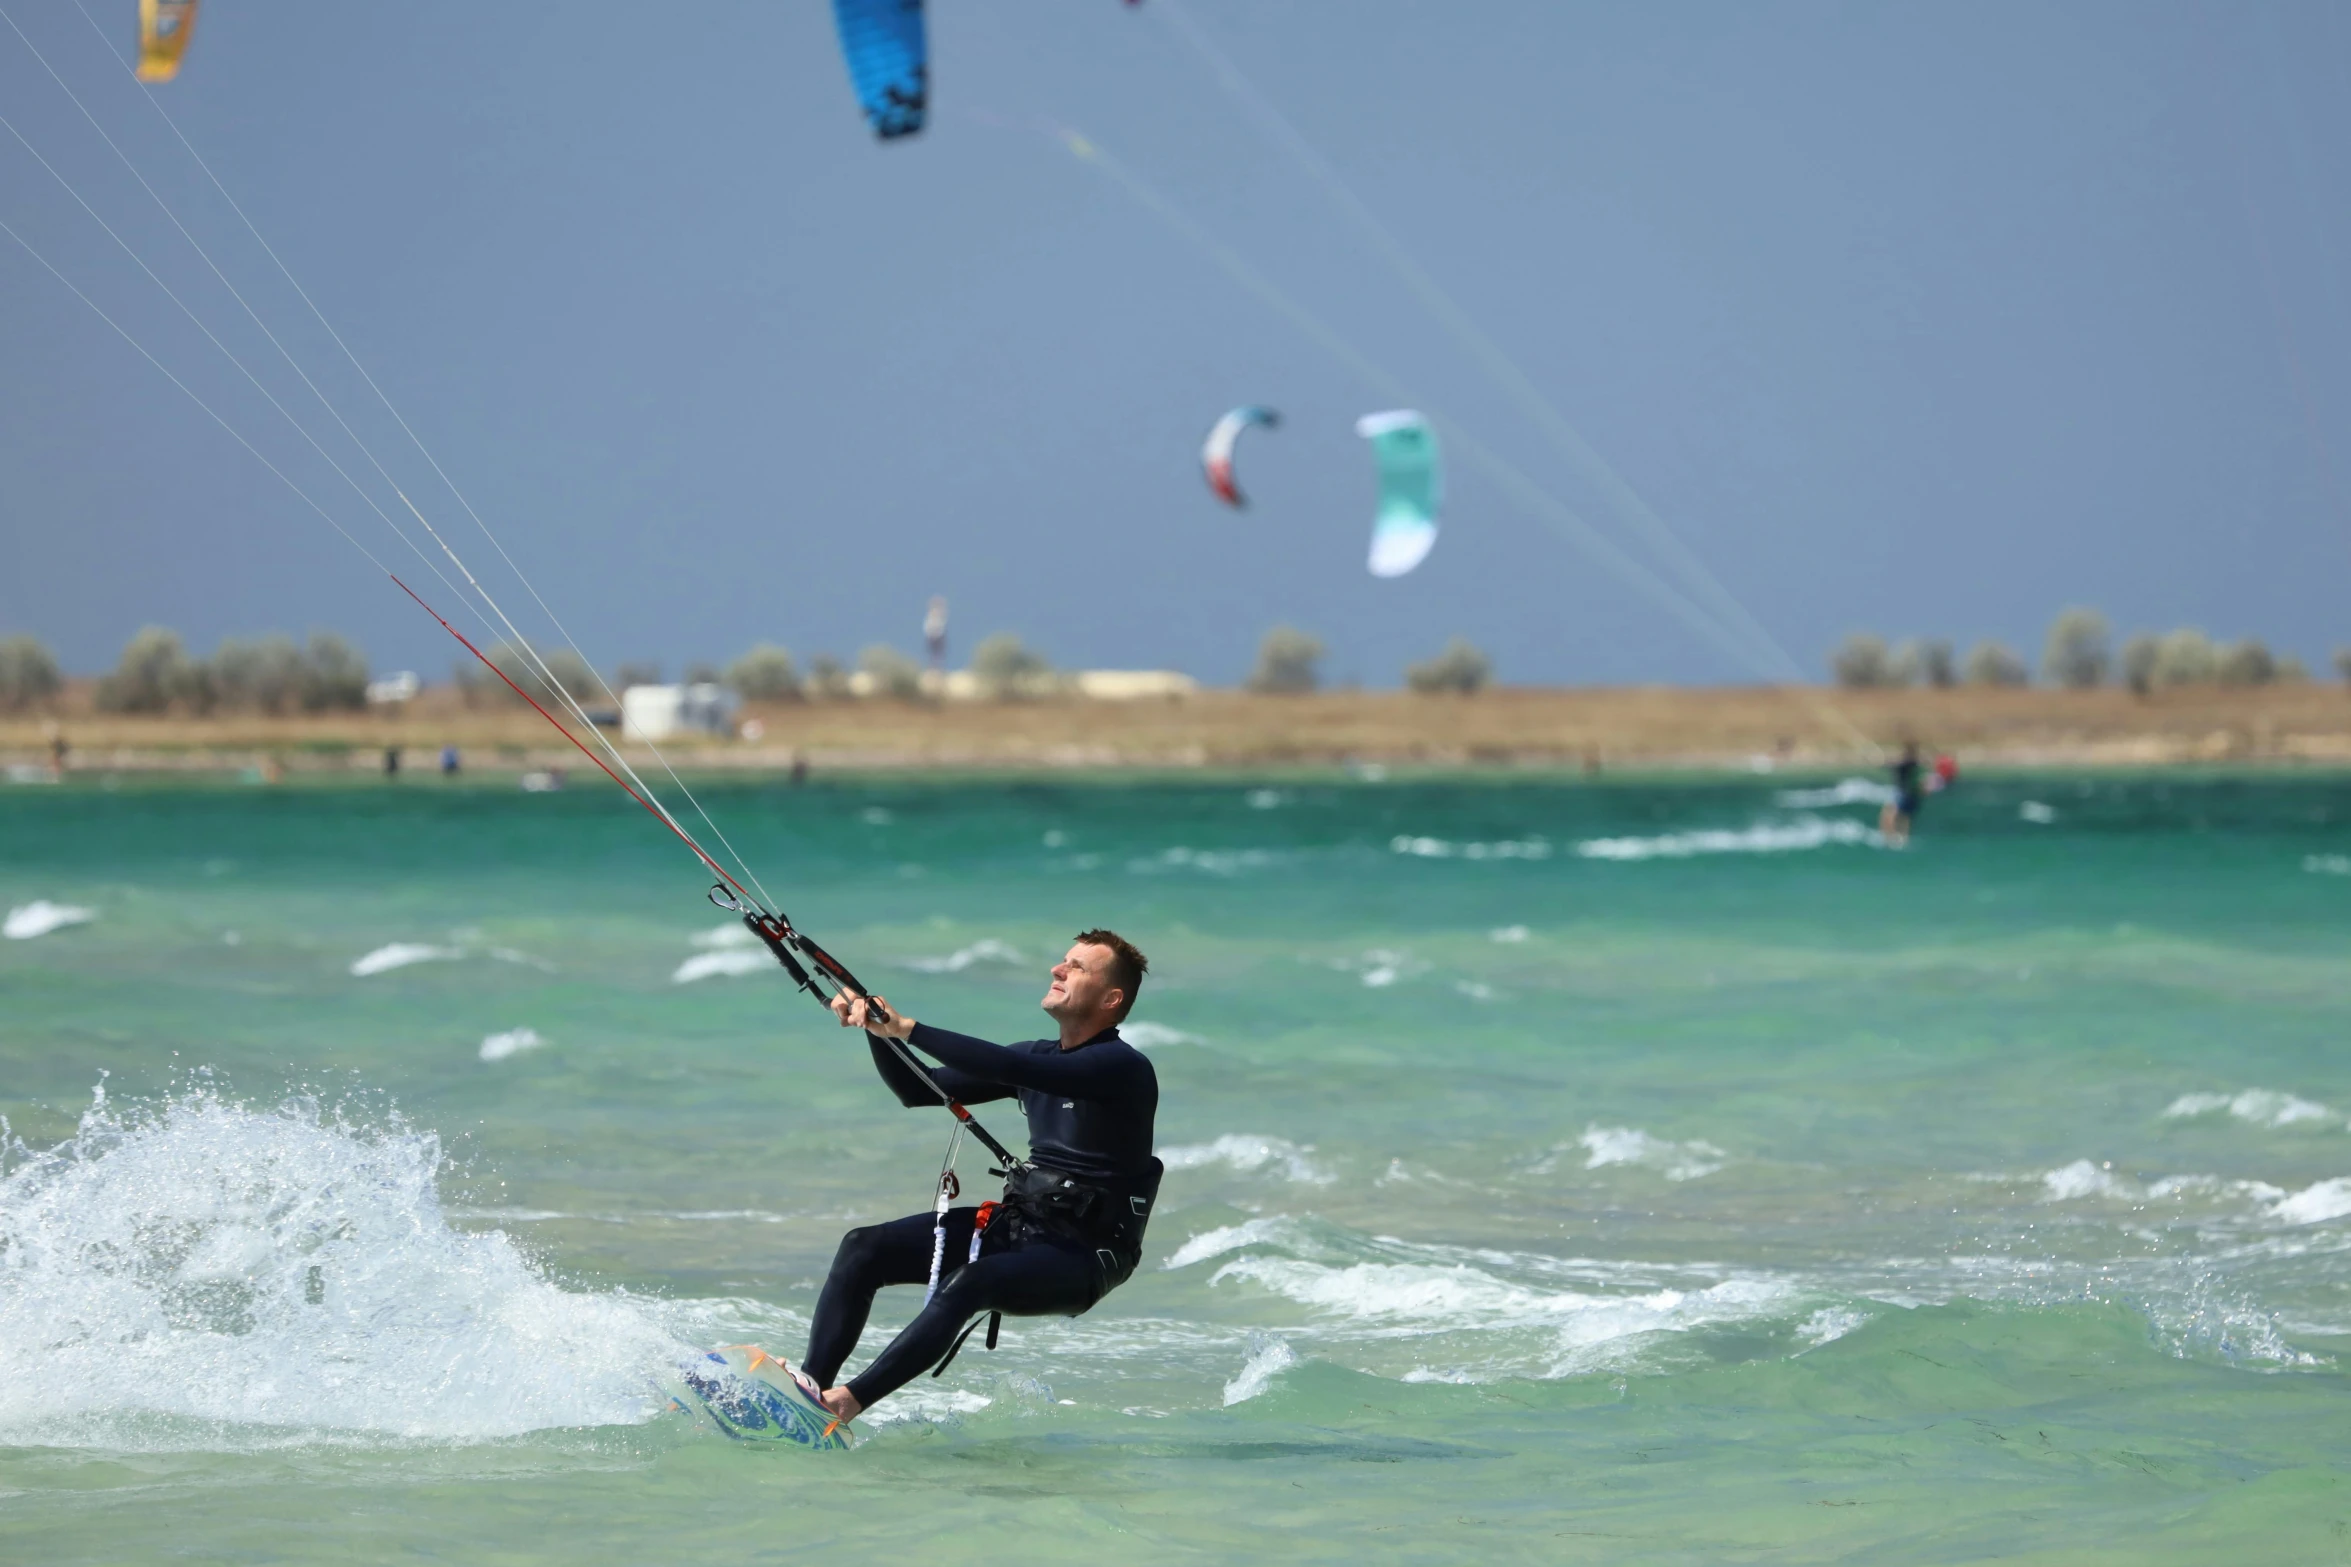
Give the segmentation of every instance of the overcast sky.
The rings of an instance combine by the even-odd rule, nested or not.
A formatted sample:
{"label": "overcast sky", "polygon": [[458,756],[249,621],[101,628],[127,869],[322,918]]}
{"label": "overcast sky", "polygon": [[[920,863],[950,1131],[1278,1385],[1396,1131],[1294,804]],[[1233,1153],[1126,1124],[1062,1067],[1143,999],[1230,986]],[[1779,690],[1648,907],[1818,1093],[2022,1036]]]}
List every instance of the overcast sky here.
{"label": "overcast sky", "polygon": [[[958,648],[1011,628],[1063,666],[1175,666],[1226,683],[1277,620],[1325,637],[1331,677],[1392,686],[1403,664],[1464,633],[1515,682],[1735,681],[1765,673],[1641,593],[1573,538],[1567,514],[1640,553],[1628,505],[1577,465],[1351,222],[1341,203],[1202,61],[1179,22],[1212,40],[1644,503],[1807,670],[1849,629],[2002,638],[2032,653],[2061,605],[2098,604],[2125,630],[2190,623],[2319,658],[2351,636],[2351,212],[2351,12],[2337,4],[1588,4],[1541,0],[1184,0],[933,0],[933,123],[919,140],[877,145],[856,111],[822,2],[357,5],[213,0],[163,101],[593,659],[722,660],[759,639],[846,656],[877,640],[917,649],[924,601],[947,594]],[[39,633],[73,670],[98,670],[143,622],[176,626],[202,651],[226,633],[332,626],[357,637],[378,667],[446,672],[456,648],[277,480],[19,248],[0,236],[0,629]],[[4,4],[469,563],[496,559],[68,2]],[[0,215],[388,564],[414,559],[17,143],[0,132]],[[387,506],[384,488],[13,34],[0,26],[0,109]],[[1394,582],[1364,572],[1373,485],[1353,418],[1399,400],[1364,363],[1452,422],[1446,531],[1426,566]],[[1220,410],[1248,400],[1287,416],[1243,446],[1247,514],[1223,512],[1198,479],[1197,442]],[[1135,184],[1071,154],[1053,126],[1090,137]],[[103,0],[108,44],[128,45],[130,0]],[[1468,460],[1464,441],[1499,454],[1525,486]]]}

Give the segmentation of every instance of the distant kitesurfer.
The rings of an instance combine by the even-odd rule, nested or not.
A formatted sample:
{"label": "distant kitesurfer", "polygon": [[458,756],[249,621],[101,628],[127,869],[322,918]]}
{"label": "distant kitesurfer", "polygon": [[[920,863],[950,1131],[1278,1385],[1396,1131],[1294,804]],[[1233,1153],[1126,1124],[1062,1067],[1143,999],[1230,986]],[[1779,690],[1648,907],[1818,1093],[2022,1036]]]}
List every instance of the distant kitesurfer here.
{"label": "distant kitesurfer", "polygon": [[1895,796],[1881,809],[1880,830],[1889,848],[1907,847],[1913,822],[1921,805],[1922,797],[1919,749],[1915,741],[1904,741],[1900,759],[1889,768]]}
{"label": "distant kitesurfer", "polygon": [[[1012,1173],[1003,1202],[924,1213],[848,1231],[816,1305],[808,1352],[799,1374],[837,1418],[847,1420],[949,1355],[968,1324],[984,1313],[1077,1316],[1132,1274],[1162,1171],[1151,1150],[1158,1091],[1153,1064],[1118,1034],[1148,969],[1144,954],[1111,930],[1082,932],[1053,970],[1041,1007],[1058,1024],[1058,1037],[1004,1047],[921,1023],[892,1009],[885,998],[832,1000],[844,1027],[866,1028],[874,1062],[884,1081],[908,1107],[934,1106],[939,1100],[885,1041],[901,1040],[943,1064],[930,1070],[939,1087],[961,1104],[1016,1098],[1028,1119],[1031,1164]],[[923,1285],[936,1271],[936,1291],[913,1321],[851,1381],[833,1384],[865,1327],[874,1294],[885,1285]]]}

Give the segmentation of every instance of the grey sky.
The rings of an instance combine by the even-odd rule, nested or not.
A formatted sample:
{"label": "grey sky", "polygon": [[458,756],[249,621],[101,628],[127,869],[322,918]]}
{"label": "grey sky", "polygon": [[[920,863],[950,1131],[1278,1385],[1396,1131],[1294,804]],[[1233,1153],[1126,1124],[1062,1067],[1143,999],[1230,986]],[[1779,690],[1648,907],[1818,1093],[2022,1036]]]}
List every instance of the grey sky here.
{"label": "grey sky", "polygon": [[[1145,0],[933,0],[934,121],[919,141],[877,147],[854,108],[823,3],[322,6],[215,0],[165,101],[594,658],[722,659],[757,639],[845,655],[874,640],[915,648],[926,597],[950,596],[958,648],[1009,627],[1066,665],[1171,665],[1229,682],[1276,619],[1323,634],[1335,676],[1383,686],[1455,632],[1484,644],[1516,681],[1734,680],[1755,675],[1625,586],[1456,453],[1445,537],[1415,576],[1379,583],[1363,572],[1371,475],[1351,420],[1390,401],[1041,127],[1078,128],[1273,284],[1596,525],[1640,546]],[[2320,657],[2351,634],[2339,589],[2351,554],[2351,13],[2327,4],[1590,5],[1492,0],[1188,0],[1188,9],[1589,440],[1808,669],[1849,628],[2006,638],[2030,651],[2064,602],[2098,603],[2125,629],[2193,623]],[[202,649],[224,633],[328,625],[354,633],[379,666],[445,671],[456,647],[24,253],[0,236],[0,628],[37,631],[76,669],[101,668],[141,622],[173,624]],[[71,8],[4,3],[477,568],[489,554]],[[6,133],[0,133],[0,214],[389,562],[398,545]],[[13,35],[0,26],[0,108],[317,431],[331,427]],[[1239,401],[1272,403],[1289,421],[1244,443],[1247,515],[1216,508],[1193,466],[1206,425]]]}

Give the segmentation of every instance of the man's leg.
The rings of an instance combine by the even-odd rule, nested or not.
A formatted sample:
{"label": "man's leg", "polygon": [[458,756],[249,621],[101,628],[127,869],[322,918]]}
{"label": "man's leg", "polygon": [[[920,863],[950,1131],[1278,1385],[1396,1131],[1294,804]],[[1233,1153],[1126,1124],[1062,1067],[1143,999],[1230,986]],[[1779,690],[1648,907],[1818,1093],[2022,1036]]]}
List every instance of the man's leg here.
{"label": "man's leg", "polygon": [[1080,1313],[1096,1302],[1100,1272],[1092,1254],[1038,1242],[1013,1251],[983,1257],[956,1272],[918,1316],[846,1388],[861,1410],[937,1364],[964,1326],[979,1313],[993,1311],[1019,1316]]}
{"label": "man's leg", "polygon": [[[866,1326],[874,1294],[884,1285],[927,1284],[933,1251],[935,1218],[926,1213],[849,1231],[842,1240],[817,1304],[807,1353],[801,1368],[821,1387],[831,1387]],[[967,1254],[975,1210],[959,1207],[947,1215],[947,1264],[951,1267]]]}

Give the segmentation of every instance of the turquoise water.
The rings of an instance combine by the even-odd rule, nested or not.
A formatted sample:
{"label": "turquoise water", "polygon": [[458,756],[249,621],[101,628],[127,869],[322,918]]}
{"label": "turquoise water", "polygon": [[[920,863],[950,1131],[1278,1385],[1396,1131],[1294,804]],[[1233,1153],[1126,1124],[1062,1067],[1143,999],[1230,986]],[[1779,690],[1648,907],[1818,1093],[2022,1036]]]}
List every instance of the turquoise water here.
{"label": "turquoise water", "polygon": [[1001,1039],[1034,1031],[1044,966],[1077,927],[1113,924],[1153,955],[1138,1031],[1159,1065],[1168,1185],[1141,1273],[1085,1319],[1028,1321],[877,1411],[860,1450],[834,1460],[743,1449],[658,1412],[653,1379],[682,1346],[753,1340],[793,1353],[840,1230],[925,1207],[945,1118],[896,1108],[856,1045],[736,945],[677,846],[607,790],[529,796],[503,787],[12,786],[0,802],[0,993],[0,1558],[20,1560],[640,1562],[931,1549],[978,1561],[2339,1561],[2351,1547],[2351,1058],[2351,779],[1989,776],[1931,803],[1910,853],[1875,846],[1868,785],[1824,779],[1494,781],[1397,777],[1146,782],[855,781],[710,787],[706,802],[793,915],[914,1014]]}

